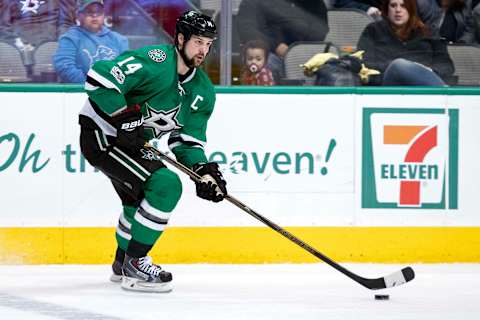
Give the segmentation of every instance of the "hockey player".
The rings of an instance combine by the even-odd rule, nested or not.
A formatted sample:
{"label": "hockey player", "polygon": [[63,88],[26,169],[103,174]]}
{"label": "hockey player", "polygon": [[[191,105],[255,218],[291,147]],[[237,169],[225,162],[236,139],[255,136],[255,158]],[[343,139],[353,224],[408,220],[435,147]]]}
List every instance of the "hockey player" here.
{"label": "hockey player", "polygon": [[215,98],[213,85],[204,71],[198,68],[204,61],[217,34],[216,27],[211,18],[194,11],[189,11],[178,17],[176,25],[175,45],[155,45],[124,53],[112,61],[100,61],[94,64],[88,73],[85,88],[89,97],[80,113],[79,120],[81,128],[80,140],[82,153],[89,162],[104,173],[111,181],[124,206],[116,231],[118,247],[113,265],[112,281],[122,281],[121,288],[137,291],[167,292],[171,290],[172,275],[156,264],[147,255],[163,231],[181,195],[182,185],[177,175],[169,169],[144,145],[149,140],[170,133],[168,144],[178,161],[191,168],[204,179],[195,185],[198,197],[216,202],[222,201],[226,193],[226,183],[216,163],[209,163],[204,152],[207,122],[214,108]]}

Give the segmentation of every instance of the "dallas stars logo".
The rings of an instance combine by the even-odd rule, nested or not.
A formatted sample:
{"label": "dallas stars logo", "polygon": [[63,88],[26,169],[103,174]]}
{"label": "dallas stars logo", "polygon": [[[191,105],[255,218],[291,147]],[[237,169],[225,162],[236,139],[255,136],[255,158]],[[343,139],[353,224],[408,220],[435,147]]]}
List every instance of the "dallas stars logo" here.
{"label": "dallas stars logo", "polygon": [[153,108],[147,102],[145,103],[147,115],[144,119],[144,127],[147,129],[151,129],[155,138],[160,138],[164,134],[173,130],[179,129],[183,127],[177,119],[177,115],[180,110],[181,104],[173,109],[166,111],[162,110],[158,111]]}
{"label": "dallas stars logo", "polygon": [[155,154],[150,150],[143,149],[140,150],[142,154],[142,158],[149,161],[156,161],[160,160],[160,157]]}
{"label": "dallas stars logo", "polygon": [[35,13],[33,14],[38,14],[38,9],[41,7],[39,6],[45,3],[45,1],[37,0],[25,0],[19,2],[22,4],[21,13],[24,14],[30,12]]}
{"label": "dallas stars logo", "polygon": [[153,60],[157,62],[163,62],[166,58],[167,57],[165,52],[159,49],[155,49],[148,51],[148,56]]}

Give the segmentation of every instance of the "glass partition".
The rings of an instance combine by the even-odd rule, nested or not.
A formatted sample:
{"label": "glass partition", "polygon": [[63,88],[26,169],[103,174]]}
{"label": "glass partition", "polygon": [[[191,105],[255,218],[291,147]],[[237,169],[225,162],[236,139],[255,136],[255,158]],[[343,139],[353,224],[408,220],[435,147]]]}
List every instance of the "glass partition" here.
{"label": "glass partition", "polygon": [[447,85],[480,86],[480,23],[480,6],[472,7],[470,2],[456,1],[444,1],[440,7],[436,1],[422,0],[326,0],[322,1],[294,0],[273,0],[269,1],[241,0],[237,9],[233,11],[232,56],[241,55],[238,60],[232,59],[232,83],[244,85],[302,85],[337,86],[356,86],[403,85],[442,86]]}
{"label": "glass partition", "polygon": [[[106,0],[102,1],[74,0],[14,1],[0,0],[0,81],[5,83],[14,82],[83,83],[82,76],[93,62],[102,59],[112,59],[126,49],[134,49],[153,44],[173,43],[176,17],[183,12],[192,9],[211,16],[216,22],[219,34],[203,66],[214,84],[221,85],[368,86],[389,85],[480,86],[480,5],[478,1],[445,0],[441,6],[430,0],[235,0]],[[81,31],[88,23],[105,27],[92,36]],[[115,32],[119,35],[107,41],[98,39],[101,33]]]}
{"label": "glass partition", "polygon": [[199,1],[191,0],[106,0],[102,1],[76,0],[15,1],[0,0],[0,83],[17,82],[82,83],[91,64],[101,59],[112,59],[127,49],[136,49],[147,45],[167,43],[173,43],[176,18],[187,9],[199,10]]}

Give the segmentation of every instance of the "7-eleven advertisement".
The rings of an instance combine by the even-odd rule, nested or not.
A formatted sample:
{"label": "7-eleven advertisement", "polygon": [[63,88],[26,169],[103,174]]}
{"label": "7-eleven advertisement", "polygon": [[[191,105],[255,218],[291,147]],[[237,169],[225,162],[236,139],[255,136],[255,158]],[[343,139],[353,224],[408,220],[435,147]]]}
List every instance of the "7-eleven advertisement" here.
{"label": "7-eleven advertisement", "polygon": [[364,108],[363,113],[362,188],[362,208],[400,208],[457,209],[458,171],[458,109],[368,108]]}

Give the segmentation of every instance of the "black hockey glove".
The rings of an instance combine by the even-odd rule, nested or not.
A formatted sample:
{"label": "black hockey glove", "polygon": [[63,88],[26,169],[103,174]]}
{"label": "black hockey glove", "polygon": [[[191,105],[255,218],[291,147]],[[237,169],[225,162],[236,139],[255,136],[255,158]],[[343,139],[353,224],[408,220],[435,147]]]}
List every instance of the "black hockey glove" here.
{"label": "black hockey glove", "polygon": [[138,152],[144,146],[145,142],[144,136],[143,117],[140,111],[140,107],[137,105],[134,107],[128,109],[112,118],[114,124],[117,131],[117,135],[116,144],[125,151],[130,154],[134,154]]}
{"label": "black hockey glove", "polygon": [[202,177],[201,181],[196,182],[196,192],[198,197],[215,202],[219,202],[222,201],[227,193],[226,186],[226,182],[223,177],[219,170],[218,164],[214,162],[210,162],[208,163],[198,163],[193,166],[193,171]]}

